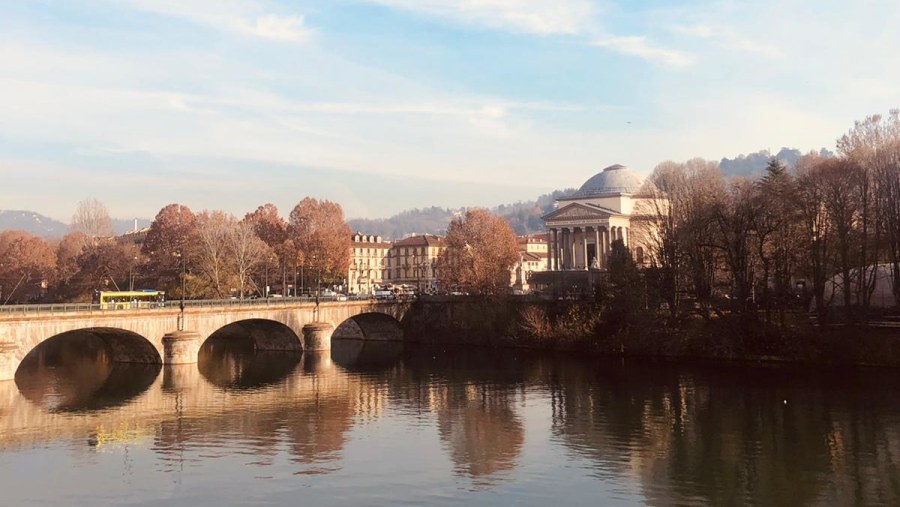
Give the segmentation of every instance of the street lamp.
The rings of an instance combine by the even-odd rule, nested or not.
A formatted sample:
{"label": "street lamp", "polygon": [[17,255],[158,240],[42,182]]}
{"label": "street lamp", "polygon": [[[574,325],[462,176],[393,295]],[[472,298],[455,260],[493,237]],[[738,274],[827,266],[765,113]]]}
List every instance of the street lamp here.
{"label": "street lamp", "polygon": [[184,331],[184,314],[185,304],[186,282],[186,258],[183,251],[177,251],[173,252],[173,256],[180,258],[182,262],[181,285],[181,298],[179,308],[180,308],[180,312],[178,320],[178,331]]}
{"label": "street lamp", "polygon": [[138,259],[138,257],[134,255],[133,260],[134,261],[130,264],[129,273],[129,291],[134,291],[134,266]]}

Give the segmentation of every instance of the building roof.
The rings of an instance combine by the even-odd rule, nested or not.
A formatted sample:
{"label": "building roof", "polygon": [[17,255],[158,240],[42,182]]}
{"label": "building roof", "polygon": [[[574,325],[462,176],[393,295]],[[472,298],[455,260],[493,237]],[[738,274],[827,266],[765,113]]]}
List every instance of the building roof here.
{"label": "building roof", "polygon": [[546,233],[537,233],[539,234],[521,236],[517,236],[516,240],[518,244],[535,243],[547,243],[547,238]]}
{"label": "building roof", "polygon": [[560,200],[582,199],[584,198],[622,194],[634,194],[640,189],[643,183],[643,178],[636,174],[629,168],[620,164],[614,164],[604,169],[586,181],[577,192],[565,198],[560,198]]}
{"label": "building roof", "polygon": [[444,246],[444,238],[442,237],[431,235],[419,235],[417,236],[413,236],[394,242],[394,246],[401,246],[405,247],[414,246],[431,246],[440,247]]}
{"label": "building roof", "polygon": [[526,262],[538,262],[546,260],[548,258],[548,254],[543,252],[539,253],[531,252],[520,252],[521,259]]}

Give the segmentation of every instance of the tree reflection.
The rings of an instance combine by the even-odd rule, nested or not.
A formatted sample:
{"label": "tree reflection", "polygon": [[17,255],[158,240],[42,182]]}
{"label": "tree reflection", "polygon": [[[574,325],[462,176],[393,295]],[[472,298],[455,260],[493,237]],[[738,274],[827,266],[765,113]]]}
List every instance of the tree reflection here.
{"label": "tree reflection", "polygon": [[[664,505],[696,501],[717,505],[747,504],[780,505],[897,503],[900,499],[897,469],[900,459],[900,430],[890,388],[868,376],[856,378],[843,373],[780,369],[684,370],[668,365],[621,364],[612,362],[595,369],[578,364],[555,373],[558,379],[553,385],[555,430],[575,453],[595,461],[598,476],[612,472],[634,475],[641,480],[649,503]],[[842,386],[828,385],[827,378],[840,378]]]}

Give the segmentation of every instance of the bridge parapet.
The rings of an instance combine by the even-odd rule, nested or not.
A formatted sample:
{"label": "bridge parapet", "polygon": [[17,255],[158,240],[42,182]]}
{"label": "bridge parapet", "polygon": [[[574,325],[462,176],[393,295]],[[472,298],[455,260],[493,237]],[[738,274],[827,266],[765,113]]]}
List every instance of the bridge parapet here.
{"label": "bridge parapet", "polygon": [[[215,332],[234,323],[270,321],[286,326],[300,345],[286,348],[303,348],[303,327],[310,323],[326,323],[333,330],[349,319],[362,315],[374,313],[389,316],[398,323],[409,309],[410,303],[365,301],[323,302],[318,305],[306,299],[246,300],[241,304],[230,301],[209,302],[195,301],[185,305],[183,329],[197,334],[196,346],[185,348],[187,342],[169,340],[170,349],[178,344],[179,353],[167,352],[163,337],[177,329],[180,309],[170,306],[146,309],[101,310],[96,305],[76,306],[59,305],[45,311],[0,312],[0,345],[5,344],[0,351],[0,380],[12,379],[21,362],[29,352],[49,338],[76,331],[89,332],[102,340],[111,348],[114,361],[172,363],[176,354],[183,363],[186,357],[196,362],[196,349]],[[269,340],[259,340],[258,348],[265,349],[273,347],[284,351]],[[116,332],[124,334],[124,338],[117,337]],[[378,330],[379,335],[388,336]]]}

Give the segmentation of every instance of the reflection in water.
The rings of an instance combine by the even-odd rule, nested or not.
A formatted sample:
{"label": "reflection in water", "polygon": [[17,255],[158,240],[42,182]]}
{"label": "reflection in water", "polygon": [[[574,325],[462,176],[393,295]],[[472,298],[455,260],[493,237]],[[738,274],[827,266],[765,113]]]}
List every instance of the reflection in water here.
{"label": "reflection in water", "polygon": [[789,368],[704,369],[611,362],[600,368],[583,365],[556,371],[552,383],[554,403],[554,432],[575,452],[592,460],[597,475],[629,474],[640,480],[650,505],[690,502],[719,505],[793,505],[900,504],[900,408],[897,404],[898,372],[812,371]]}
{"label": "reflection in water", "polygon": [[396,364],[404,349],[404,344],[400,341],[370,341],[355,339],[334,339],[332,343],[331,358],[335,363],[350,371],[370,371],[389,368]]}
{"label": "reflection in water", "polygon": [[300,361],[303,353],[291,351],[254,351],[253,342],[249,340],[227,339],[210,339],[200,348],[198,367],[201,374],[212,384],[222,388],[239,389],[257,389],[283,381],[296,367]]}
{"label": "reflection in water", "polygon": [[26,357],[16,374],[15,382],[24,397],[45,410],[52,412],[96,411],[120,406],[144,392],[153,382],[160,372],[160,365],[150,364],[116,363],[110,361],[108,349],[103,341],[90,334],[73,333],[68,336],[47,341]]}
{"label": "reflection in water", "polygon": [[[291,497],[266,497],[270,503],[286,503],[302,487],[312,502],[342,504],[451,503],[442,491],[463,492],[480,503],[498,498],[477,496],[489,491],[521,494],[508,503],[545,503],[563,498],[605,503],[770,505],[900,504],[900,372],[806,370],[794,368],[733,368],[725,370],[694,366],[536,356],[513,351],[404,348],[401,344],[351,341],[336,342],[330,354],[254,353],[252,345],[238,341],[207,343],[199,365],[165,366],[162,375],[123,374],[105,360],[100,344],[70,345],[38,355],[31,373],[17,375],[18,392],[0,391],[0,464],[18,448],[30,449],[73,474],[69,456],[54,454],[47,441],[70,442],[73,448],[117,439],[128,444],[135,470],[142,469],[134,449],[153,464],[143,472],[151,483],[157,473],[190,476],[195,484],[215,485],[229,495],[290,490]],[[78,467],[79,480],[57,492],[85,497],[116,486],[91,465]],[[0,475],[2,491],[17,491],[14,475]],[[151,489],[121,493],[148,500],[158,499]],[[409,497],[424,483],[438,496]],[[258,488],[258,477],[271,481],[272,488]]]}

